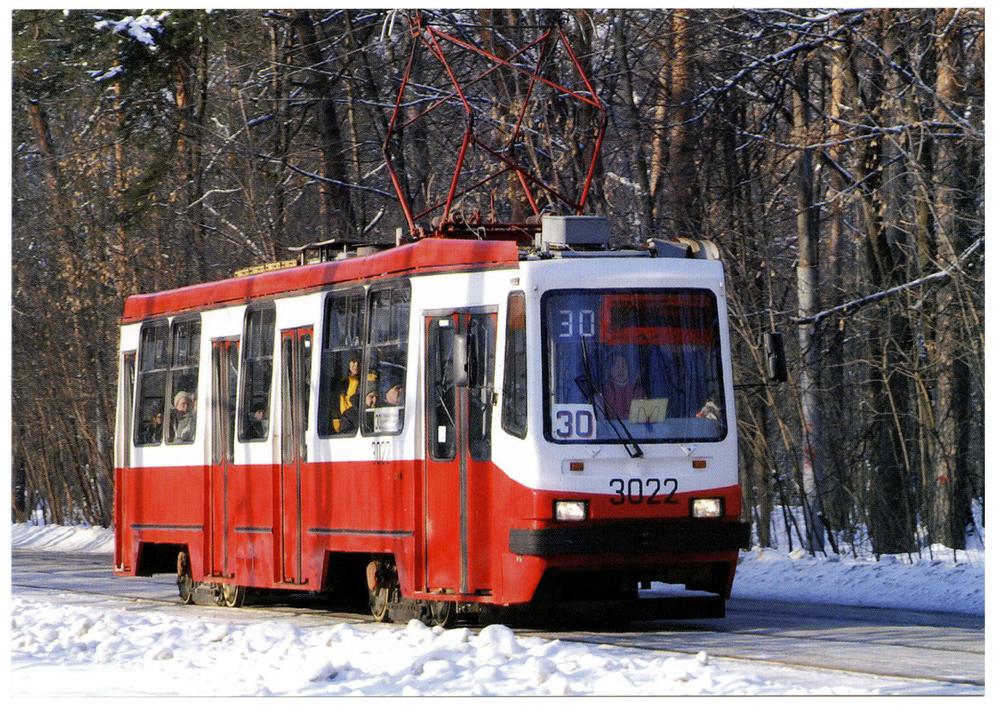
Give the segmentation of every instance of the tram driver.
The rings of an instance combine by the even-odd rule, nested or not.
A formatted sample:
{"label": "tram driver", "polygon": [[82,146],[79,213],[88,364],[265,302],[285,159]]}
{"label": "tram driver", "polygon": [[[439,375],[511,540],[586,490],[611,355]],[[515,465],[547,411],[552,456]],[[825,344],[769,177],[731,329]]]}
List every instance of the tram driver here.
{"label": "tram driver", "polygon": [[632,379],[630,369],[626,358],[622,353],[617,353],[613,356],[609,381],[604,385],[603,394],[604,403],[612,418],[628,419],[633,400],[646,398],[646,391],[637,379]]}

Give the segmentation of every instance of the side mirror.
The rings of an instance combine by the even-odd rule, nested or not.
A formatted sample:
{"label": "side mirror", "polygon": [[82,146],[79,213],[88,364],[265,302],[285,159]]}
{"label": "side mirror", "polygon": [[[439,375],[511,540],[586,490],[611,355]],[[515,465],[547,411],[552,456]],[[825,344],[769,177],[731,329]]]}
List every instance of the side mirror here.
{"label": "side mirror", "polygon": [[467,336],[463,334],[456,334],[454,338],[453,369],[454,386],[459,387],[467,387],[469,383],[468,366],[468,343]]}
{"label": "side mirror", "polygon": [[783,343],[783,334],[776,332],[762,333],[762,342],[765,354],[768,381],[782,383],[787,382],[787,367]]}

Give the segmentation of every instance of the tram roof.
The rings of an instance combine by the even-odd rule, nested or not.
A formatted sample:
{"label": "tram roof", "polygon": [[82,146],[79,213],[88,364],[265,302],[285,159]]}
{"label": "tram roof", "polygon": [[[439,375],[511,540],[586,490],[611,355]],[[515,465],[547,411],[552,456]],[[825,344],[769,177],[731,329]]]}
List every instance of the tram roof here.
{"label": "tram roof", "polygon": [[512,241],[493,241],[437,238],[427,238],[419,241],[366,256],[310,264],[153,293],[132,296],[126,299],[121,322],[130,323],[158,316],[231,304],[239,304],[266,297],[305,291],[339,283],[375,279],[382,277],[457,271],[463,269],[482,269],[517,266],[518,260],[518,246]]}

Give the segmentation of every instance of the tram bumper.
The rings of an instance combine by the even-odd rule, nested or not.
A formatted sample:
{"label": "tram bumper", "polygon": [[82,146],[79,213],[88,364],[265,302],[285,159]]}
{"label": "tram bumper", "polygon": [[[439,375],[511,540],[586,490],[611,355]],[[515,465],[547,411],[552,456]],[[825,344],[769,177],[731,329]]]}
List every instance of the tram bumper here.
{"label": "tram bumper", "polygon": [[674,521],[619,521],[530,529],[511,529],[509,533],[509,550],[516,555],[546,557],[568,555],[599,554],[682,553],[732,551],[749,548],[751,524],[738,521],[726,521],[691,519]]}

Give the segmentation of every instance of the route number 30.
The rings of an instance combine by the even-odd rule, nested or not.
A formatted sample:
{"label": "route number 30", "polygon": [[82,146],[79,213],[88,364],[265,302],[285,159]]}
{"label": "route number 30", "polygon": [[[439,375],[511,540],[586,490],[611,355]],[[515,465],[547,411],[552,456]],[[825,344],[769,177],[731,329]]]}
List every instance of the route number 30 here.
{"label": "route number 30", "polygon": [[559,310],[557,321],[558,332],[557,337],[561,339],[576,338],[591,338],[595,336],[596,330],[596,319],[594,310],[581,310],[575,313],[571,310]]}
{"label": "route number 30", "polygon": [[555,438],[561,440],[591,440],[596,438],[596,423],[593,406],[589,404],[554,404],[551,410],[552,433]]}

